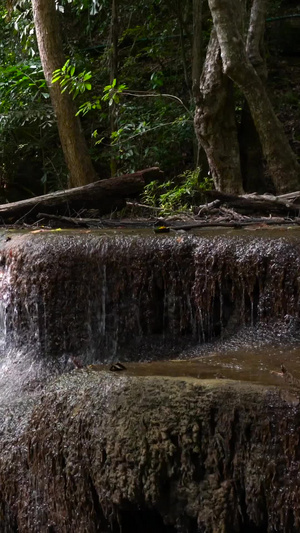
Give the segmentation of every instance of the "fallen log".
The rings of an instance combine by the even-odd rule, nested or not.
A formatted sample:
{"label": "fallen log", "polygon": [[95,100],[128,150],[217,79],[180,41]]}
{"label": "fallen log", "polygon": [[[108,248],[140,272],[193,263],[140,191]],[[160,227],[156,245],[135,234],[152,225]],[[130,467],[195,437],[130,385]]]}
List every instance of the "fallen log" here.
{"label": "fallen log", "polygon": [[245,214],[257,212],[262,213],[275,214],[292,215],[299,214],[300,210],[300,204],[290,202],[285,198],[268,195],[251,195],[237,196],[229,194],[226,194],[216,190],[211,190],[206,193],[208,198],[213,200],[217,199],[228,206],[233,208],[240,213]]}
{"label": "fallen log", "polygon": [[295,192],[283,194],[278,196],[279,199],[283,200],[292,201],[290,202],[295,203],[297,202],[295,201],[300,199],[300,191],[293,191]]}
{"label": "fallen log", "polygon": [[136,196],[142,192],[146,184],[155,179],[162,180],[163,172],[157,167],[151,167],[137,172],[99,181],[83,186],[71,189],[56,192],[16,202],[0,205],[0,220],[4,224],[20,223],[26,221],[34,220],[36,216],[41,210],[54,214],[62,214],[70,215],[77,212],[82,209],[97,209],[100,215],[107,214],[117,209],[122,209],[126,204],[126,198]]}
{"label": "fallen log", "polygon": [[51,223],[53,220],[55,227],[60,226],[70,228],[76,227],[79,228],[96,228],[100,229],[105,228],[144,228],[153,227],[155,223],[155,220],[135,219],[137,220],[119,219],[113,219],[91,218],[73,217],[61,216],[52,214],[42,213],[37,213],[37,219],[42,221],[43,225],[47,221]]}
{"label": "fallen log", "polygon": [[190,224],[188,223],[172,225],[171,229],[178,231],[179,230],[184,230],[186,231],[192,229],[211,228],[218,227],[222,228],[226,228],[243,229],[241,228],[263,229],[267,228],[271,226],[282,226],[280,225],[289,226],[298,226],[300,222],[288,220],[275,218],[254,218],[251,220],[246,221],[242,220],[241,221],[235,220],[227,221],[223,220],[223,221],[214,220],[207,222],[195,222]]}
{"label": "fallen log", "polygon": [[244,228],[263,229],[272,226],[300,226],[300,219],[293,219],[293,220],[275,217],[268,217],[252,218],[236,220],[237,219],[227,220],[214,219],[201,221],[196,220],[189,222],[179,222],[161,218],[153,219],[136,219],[132,220],[124,219],[118,219],[88,218],[60,216],[46,213],[38,213],[37,219],[48,222],[53,228],[52,220],[55,226],[60,226],[70,228],[89,228],[100,229],[104,228],[133,229],[151,228],[155,231],[160,226],[164,227],[166,233],[172,230],[176,231],[181,230],[187,231],[193,229],[221,227],[239,229]]}

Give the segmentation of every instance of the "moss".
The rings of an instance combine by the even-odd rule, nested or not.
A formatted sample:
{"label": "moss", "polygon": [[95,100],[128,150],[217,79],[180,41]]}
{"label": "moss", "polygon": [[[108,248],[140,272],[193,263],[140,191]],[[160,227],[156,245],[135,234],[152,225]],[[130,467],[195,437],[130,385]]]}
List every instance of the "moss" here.
{"label": "moss", "polygon": [[292,531],[300,526],[300,486],[298,476],[300,412],[293,404],[283,399],[278,389],[224,381],[207,383],[200,381],[126,377],[97,372],[76,371],[51,384],[34,410],[28,427],[0,464],[0,509],[5,509],[6,531],[12,531],[15,523],[23,533],[53,530],[61,533],[105,531],[118,531],[131,520],[141,520],[147,516],[148,523],[157,524],[157,531],[199,532],[217,533]]}

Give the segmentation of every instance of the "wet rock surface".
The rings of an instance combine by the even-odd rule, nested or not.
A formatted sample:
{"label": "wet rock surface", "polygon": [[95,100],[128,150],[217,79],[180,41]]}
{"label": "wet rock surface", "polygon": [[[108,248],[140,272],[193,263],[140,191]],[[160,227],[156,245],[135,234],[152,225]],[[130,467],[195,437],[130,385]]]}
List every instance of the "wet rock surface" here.
{"label": "wet rock surface", "polygon": [[17,531],[28,532],[133,532],[151,531],[193,533],[276,532],[297,532],[300,526],[299,425],[298,392],[290,390],[288,396],[284,389],[222,380],[206,380],[153,377],[129,377],[88,370],[79,370],[59,378],[43,392],[33,408],[27,424],[16,442],[1,444],[0,467],[0,507],[2,530],[6,533]]}
{"label": "wet rock surface", "polygon": [[86,362],[114,360],[121,356],[127,360],[140,360],[146,357],[158,358],[183,349],[190,342],[199,343],[236,332],[240,327],[290,316],[299,320],[299,286],[300,246],[298,237],[267,238],[245,235],[221,237],[211,234],[200,236],[155,237],[151,235],[127,235],[92,233],[51,233],[45,234],[16,235],[3,245],[1,260],[1,306],[2,328],[9,345],[30,346],[40,355],[58,359],[65,354],[80,355]]}
{"label": "wet rock surface", "polygon": [[[1,240],[0,301],[0,533],[243,533],[297,533],[300,529],[300,485],[299,481],[300,437],[300,348],[299,283],[300,249],[298,234],[256,236],[243,234],[222,236],[211,233],[190,236],[156,237],[152,234],[58,233],[14,234]],[[109,373],[111,362],[124,361],[125,371]],[[84,368],[71,371],[75,356]],[[158,361],[165,355],[178,361]]]}

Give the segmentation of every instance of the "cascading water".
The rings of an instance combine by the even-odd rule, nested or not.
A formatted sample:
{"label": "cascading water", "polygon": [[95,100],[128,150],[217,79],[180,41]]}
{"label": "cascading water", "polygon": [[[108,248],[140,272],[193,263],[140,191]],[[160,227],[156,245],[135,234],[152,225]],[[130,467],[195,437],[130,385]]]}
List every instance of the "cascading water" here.
{"label": "cascading water", "polygon": [[28,346],[43,357],[58,358],[69,353],[82,356],[85,362],[110,361],[121,356],[134,360],[148,359],[147,351],[142,354],[138,347],[150,349],[152,341],[158,357],[180,344],[181,348],[189,342],[199,343],[236,332],[240,327],[290,317],[299,318],[299,280],[300,246],[296,239],[266,239],[245,237],[181,237],[162,238],[147,236],[122,236],[89,234],[63,235],[51,234],[14,236],[5,246],[2,252],[1,292],[2,296],[1,311],[2,330],[7,346]]}
{"label": "cascading water", "polygon": [[[148,232],[138,234],[111,232],[52,232],[3,235],[0,262],[0,533],[29,533],[114,532],[137,533],[166,531],[184,533],[295,532],[300,525],[300,489],[294,490],[300,436],[297,429],[298,419],[300,364],[300,242],[297,232],[286,231],[283,237],[271,232],[263,236],[231,231],[221,234],[155,236]],[[126,371],[117,376],[104,365],[120,360],[125,362]],[[84,365],[84,369],[70,371],[74,357]],[[286,364],[288,371],[284,377],[280,372],[280,363]]]}

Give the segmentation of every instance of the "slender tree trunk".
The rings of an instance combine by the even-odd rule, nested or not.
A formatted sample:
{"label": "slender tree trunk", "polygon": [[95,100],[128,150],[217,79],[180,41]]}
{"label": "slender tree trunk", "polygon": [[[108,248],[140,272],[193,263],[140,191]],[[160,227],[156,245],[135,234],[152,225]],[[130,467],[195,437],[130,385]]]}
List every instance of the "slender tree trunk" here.
{"label": "slender tree trunk", "polygon": [[76,116],[76,108],[71,96],[66,92],[62,94],[59,83],[52,84],[52,75],[54,70],[61,68],[64,64],[65,60],[57,15],[55,7],[55,0],[32,0],[32,5],[37,41],[42,65],[46,81],[49,88],[52,104],[55,112],[61,144],[68,169],[70,174],[69,179],[69,183],[70,187],[80,186],[95,181],[96,176],[81,128],[79,119]]}
{"label": "slender tree trunk", "polygon": [[214,29],[211,35],[200,83],[200,91],[195,91],[196,101],[195,128],[198,139],[205,151],[216,189],[227,193],[238,194],[243,194],[242,178],[241,174],[239,148],[235,115],[233,93],[233,85],[230,79],[223,74],[219,43]]}
{"label": "slender tree trunk", "polygon": [[188,70],[188,65],[186,56],[184,38],[185,40],[184,33],[184,20],[182,11],[183,7],[182,2],[177,1],[176,6],[176,11],[178,20],[180,35],[180,42],[182,62],[184,77],[187,90],[188,91],[190,100],[192,100],[192,95],[191,82]]}
{"label": "slender tree trunk", "polygon": [[[194,100],[196,100],[197,95],[199,92],[200,78],[203,64],[202,49],[202,8],[203,0],[192,0],[193,10],[193,27],[192,50],[192,93],[194,96]],[[196,168],[200,166],[200,161],[201,145],[199,139],[196,134],[193,141],[194,149],[194,160]]]}
{"label": "slender tree trunk", "polygon": [[[265,158],[277,192],[282,193],[298,189],[300,185],[300,167],[273,109],[267,94],[265,86],[254,67],[247,56],[245,43],[236,22],[239,17],[241,6],[240,0],[208,0],[221,52],[224,73],[232,79],[239,87],[247,100],[260,140]],[[259,7],[260,3],[256,1],[254,6]]]}
{"label": "slender tree trunk", "polygon": [[[112,84],[115,78],[117,84],[118,82],[118,32],[119,34],[118,25],[118,0],[112,0],[111,20],[110,35],[110,83]],[[110,107],[110,130],[112,134],[117,128],[117,107],[114,101]],[[111,163],[111,176],[116,175],[117,171],[117,161],[114,155],[112,155],[110,165]]]}
{"label": "slender tree trunk", "polygon": [[192,82],[193,92],[197,91],[199,87],[201,73],[202,67],[202,4],[203,0],[193,0],[193,32],[192,55]]}

